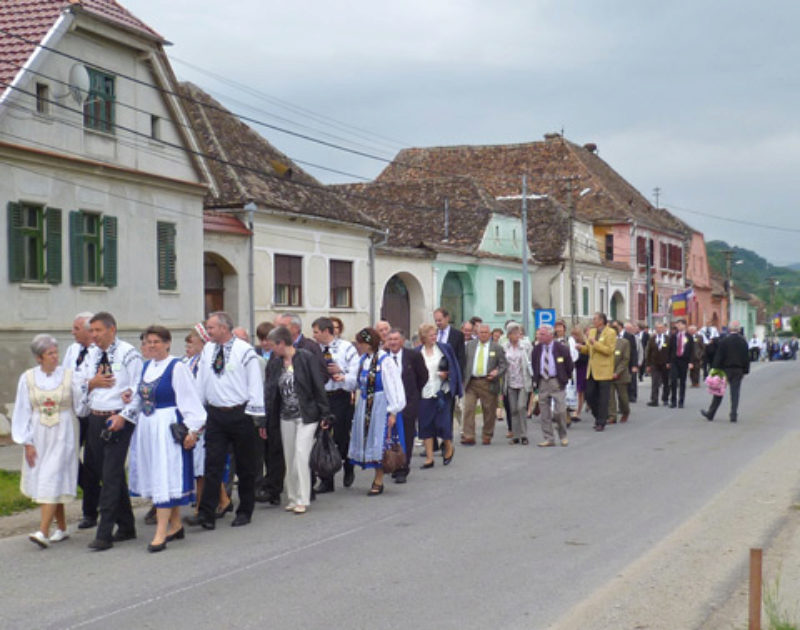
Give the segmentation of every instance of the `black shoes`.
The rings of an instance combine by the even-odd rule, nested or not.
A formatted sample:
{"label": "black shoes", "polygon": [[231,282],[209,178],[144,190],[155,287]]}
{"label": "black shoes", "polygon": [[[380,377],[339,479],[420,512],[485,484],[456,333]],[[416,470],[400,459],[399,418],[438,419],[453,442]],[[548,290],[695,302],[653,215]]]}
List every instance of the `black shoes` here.
{"label": "black shoes", "polygon": [[159,552],[165,550],[166,548],[166,541],[160,544],[156,545],[152,544],[148,544],[147,548],[148,552],[153,553]]}
{"label": "black shoes", "polygon": [[673,409],[677,407],[676,403],[673,402],[669,404],[669,407]]}
{"label": "black shoes", "polygon": [[436,462],[432,460],[432,461],[424,463],[420,468],[424,470],[425,469],[429,469],[434,467],[435,463]]}
{"label": "black shoes", "polygon": [[[445,466],[449,465],[452,461],[453,457],[454,457],[455,449],[456,448],[452,447],[451,454],[448,458],[443,455],[443,465]],[[527,443],[527,437],[525,440],[526,440]]]}
{"label": "black shoes", "polygon": [[136,539],[137,536],[135,531],[130,532],[126,532],[118,530],[112,535],[112,541],[115,542],[124,542],[124,541]]}
{"label": "black shoes", "polygon": [[204,517],[199,514],[183,518],[185,523],[190,526],[200,526],[208,530],[215,530],[215,520],[208,520]]}
{"label": "black shoes", "polygon": [[109,540],[101,539],[94,539],[88,544],[88,548],[94,551],[102,551],[107,550],[113,547],[113,542]]}
{"label": "black shoes", "polygon": [[701,415],[707,419],[709,421],[713,421],[713,416],[710,415],[708,411],[704,410],[701,409],[700,411]]}
{"label": "black shoes", "polygon": [[318,494],[322,494],[336,491],[333,481],[334,480],[321,480],[317,487],[314,491]]}
{"label": "black shoes", "polygon": [[231,512],[233,512],[233,504],[231,500],[224,509],[220,510],[219,507],[216,512],[215,516],[218,520],[224,517],[226,513]]}
{"label": "black shoes", "polygon": [[406,471],[398,471],[394,476],[394,482],[398,484],[403,484],[407,483],[407,478],[408,472]]}
{"label": "black shoes", "polygon": [[154,505],[147,513],[144,518],[144,523],[147,525],[153,525],[157,524],[156,509]]}
{"label": "black shoes", "polygon": [[730,422],[735,423],[737,422],[737,416],[731,416],[730,418]]}
{"label": "black shoes", "polygon": [[91,528],[96,527],[97,523],[97,517],[93,518],[89,516],[84,515],[81,520],[78,524],[78,529],[87,529]]}
{"label": "black shoes", "polygon": [[344,467],[343,487],[349,487],[353,484],[354,480],[354,466],[351,464],[346,464]]}
{"label": "black shoes", "polygon": [[652,401],[647,403],[647,406],[652,407],[658,407],[658,402],[654,402]]}
{"label": "black shoes", "polygon": [[234,519],[231,524],[232,527],[238,527],[248,525],[251,521],[251,517],[245,514],[239,513]]}
{"label": "black shoes", "polygon": [[166,542],[170,542],[174,540],[183,540],[185,537],[185,531],[184,527],[182,527],[174,533],[166,535]]}
{"label": "black shoes", "polygon": [[683,402],[679,402],[678,404],[678,408],[684,408],[684,404]]}

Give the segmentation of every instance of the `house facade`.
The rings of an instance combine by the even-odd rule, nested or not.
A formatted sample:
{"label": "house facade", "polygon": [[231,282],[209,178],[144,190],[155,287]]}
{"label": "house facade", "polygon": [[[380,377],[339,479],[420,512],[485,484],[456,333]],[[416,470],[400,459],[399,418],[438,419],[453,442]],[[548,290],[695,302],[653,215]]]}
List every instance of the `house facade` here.
{"label": "house facade", "polygon": [[207,189],[203,162],[192,157],[197,145],[180,102],[173,94],[177,84],[163,49],[165,39],[112,0],[85,0],[80,3],[27,0],[9,0],[0,7],[0,82],[6,86],[0,94],[0,200],[6,211],[0,255],[9,264],[0,281],[0,297],[7,306],[0,315],[0,342],[6,350],[0,381],[0,400],[7,405],[13,399],[17,375],[34,363],[27,346],[35,333],[53,333],[66,348],[76,312],[109,310],[117,317],[121,336],[134,340],[147,325],[157,322],[175,330],[188,329],[202,313],[202,202]]}

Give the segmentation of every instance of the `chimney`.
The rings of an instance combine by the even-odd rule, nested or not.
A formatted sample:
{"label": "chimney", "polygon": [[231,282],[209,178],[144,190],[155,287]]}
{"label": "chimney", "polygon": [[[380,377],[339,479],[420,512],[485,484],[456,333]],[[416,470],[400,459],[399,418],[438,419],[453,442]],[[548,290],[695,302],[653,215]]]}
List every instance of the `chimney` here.
{"label": "chimney", "polygon": [[587,143],[583,145],[584,149],[593,154],[596,154],[598,149],[597,144],[593,143]]}

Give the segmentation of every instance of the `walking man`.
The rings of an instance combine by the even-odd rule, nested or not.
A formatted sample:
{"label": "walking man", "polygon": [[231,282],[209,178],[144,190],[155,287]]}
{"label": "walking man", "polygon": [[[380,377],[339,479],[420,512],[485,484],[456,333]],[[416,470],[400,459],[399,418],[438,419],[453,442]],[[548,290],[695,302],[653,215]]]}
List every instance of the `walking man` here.
{"label": "walking man", "polygon": [[507,366],[503,349],[499,344],[491,340],[491,327],[487,324],[478,324],[478,338],[470,341],[466,349],[466,360],[465,393],[463,403],[463,437],[460,443],[467,445],[475,445],[475,413],[478,400],[481,402],[483,421],[482,445],[490,445],[494,432],[498,397],[500,390],[500,379],[505,372]]}
{"label": "walking man", "polygon": [[538,388],[541,423],[544,440],[537,445],[541,447],[555,447],[555,436],[553,428],[553,418],[556,422],[561,446],[567,446],[566,411],[565,388],[572,375],[573,364],[569,349],[566,345],[554,340],[552,326],[542,325],[537,331],[537,344],[533,349],[531,361],[534,387]]}
{"label": "walking man", "polygon": [[[733,320],[729,326],[729,334],[719,340],[718,347],[714,356],[712,367],[724,371],[730,394],[730,421],[735,423],[738,419],[738,408],[741,384],[744,375],[749,374],[750,362],[747,342],[741,334],[741,326],[739,321]],[[708,410],[701,410],[701,415],[712,421],[722,401],[723,396],[714,396]]]}
{"label": "walking man", "polygon": [[614,330],[607,325],[607,318],[605,314],[597,312],[593,317],[593,326],[590,330],[585,344],[581,344],[581,352],[589,355],[585,396],[588,404],[595,418],[594,430],[603,431],[606,425],[609,411],[610,386],[613,377],[614,357],[617,336]]}
{"label": "walking man", "polygon": [[661,400],[664,405],[668,405],[669,395],[669,341],[665,332],[665,325],[659,321],[656,325],[656,332],[649,338],[646,349],[646,370],[651,376],[651,399],[647,406],[658,407],[659,389],[662,389]]}
{"label": "walking man", "polygon": [[[629,390],[628,386],[631,380],[635,381],[635,373],[632,379],[630,355],[631,345],[626,337],[622,336],[617,338],[614,354],[614,372],[611,387],[608,424],[612,424],[616,422],[618,408],[621,415],[620,420],[621,424],[627,422],[630,414],[629,395]],[[615,322],[614,329],[619,332],[619,322]]]}
{"label": "walking man", "polygon": [[676,322],[676,332],[670,336],[669,351],[670,388],[671,392],[670,407],[675,409],[677,401],[678,408],[683,408],[684,404],[687,377],[688,371],[693,368],[693,340],[686,330],[686,320],[679,318]]}

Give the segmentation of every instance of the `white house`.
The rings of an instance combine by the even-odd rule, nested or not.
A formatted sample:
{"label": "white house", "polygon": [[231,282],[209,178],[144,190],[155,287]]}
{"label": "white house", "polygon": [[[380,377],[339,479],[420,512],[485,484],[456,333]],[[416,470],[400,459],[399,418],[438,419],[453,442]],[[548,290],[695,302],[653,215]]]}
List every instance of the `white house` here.
{"label": "white house", "polygon": [[156,322],[174,329],[187,329],[202,316],[202,202],[207,189],[205,165],[194,157],[199,149],[179,100],[175,95],[176,82],[164,52],[165,39],[112,0],[83,0],[76,2],[45,0],[4,0],[0,7],[0,139],[0,207],[6,208],[0,258],[8,263],[0,279],[0,337],[5,359],[0,367],[0,403],[8,404],[13,397],[17,376],[33,363],[27,344],[36,333],[50,332],[66,343],[75,312],[107,310],[116,315],[122,335],[135,338],[146,325]]}

